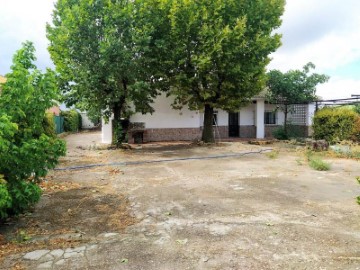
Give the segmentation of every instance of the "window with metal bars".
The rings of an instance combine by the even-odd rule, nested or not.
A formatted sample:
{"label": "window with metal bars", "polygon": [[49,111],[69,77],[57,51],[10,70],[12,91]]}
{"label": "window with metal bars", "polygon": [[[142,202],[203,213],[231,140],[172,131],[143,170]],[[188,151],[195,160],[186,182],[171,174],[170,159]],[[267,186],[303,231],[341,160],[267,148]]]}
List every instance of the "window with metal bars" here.
{"label": "window with metal bars", "polygon": [[264,120],[264,124],[271,125],[275,125],[276,123],[276,112],[272,111],[267,111],[266,113],[265,111]]}

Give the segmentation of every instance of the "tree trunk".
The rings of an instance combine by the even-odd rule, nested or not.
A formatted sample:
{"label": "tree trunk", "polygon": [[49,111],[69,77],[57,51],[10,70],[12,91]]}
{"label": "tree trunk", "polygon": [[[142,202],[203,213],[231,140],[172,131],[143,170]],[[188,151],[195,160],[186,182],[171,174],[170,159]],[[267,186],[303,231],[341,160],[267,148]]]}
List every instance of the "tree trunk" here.
{"label": "tree trunk", "polygon": [[121,140],[121,113],[122,103],[121,105],[120,102],[115,104],[113,110],[114,118],[112,122],[113,137],[112,142],[116,147],[120,146],[122,141]]}
{"label": "tree trunk", "polygon": [[122,143],[126,141],[129,123],[126,120],[122,119],[124,113],[126,109],[127,84],[127,82],[124,78],[122,81],[123,87],[123,95],[120,97],[119,101],[114,104],[113,112],[114,116],[114,119],[112,124],[113,126],[113,144],[117,147],[121,146]]}
{"label": "tree trunk", "polygon": [[287,138],[288,136],[288,132],[287,128],[288,128],[287,122],[288,112],[288,105],[285,105],[284,114],[284,133]]}
{"label": "tree trunk", "polygon": [[213,143],[215,142],[214,138],[213,129],[213,118],[214,110],[210,105],[206,104],[205,103],[204,121],[202,137],[202,141],[203,141],[206,143]]}

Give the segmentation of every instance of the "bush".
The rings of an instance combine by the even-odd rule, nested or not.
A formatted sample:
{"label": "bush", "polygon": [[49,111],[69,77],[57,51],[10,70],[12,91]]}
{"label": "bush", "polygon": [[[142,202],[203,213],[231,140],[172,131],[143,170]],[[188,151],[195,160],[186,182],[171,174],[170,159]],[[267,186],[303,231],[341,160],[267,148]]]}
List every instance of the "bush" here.
{"label": "bush", "polygon": [[11,209],[7,212],[10,214],[16,214],[24,212],[37,202],[40,198],[41,194],[42,193],[40,188],[36,183],[25,181],[20,181],[8,186],[9,187],[9,194],[10,194],[12,198],[17,198],[12,200]]}
{"label": "bush", "polygon": [[298,138],[305,137],[304,131],[302,126],[300,126],[288,124],[287,127],[287,134],[285,131],[284,125],[278,128],[273,131],[273,137],[279,140],[283,140],[294,139]]}
{"label": "bush", "polygon": [[68,111],[62,111],[60,115],[64,117],[64,131],[69,132],[78,132],[81,127],[81,115],[75,110],[72,110]]}
{"label": "bush", "polygon": [[339,142],[343,140],[348,140],[354,137],[355,124],[358,120],[359,116],[352,110],[344,108],[325,108],[318,111],[315,115],[313,119],[313,125],[314,135],[315,139],[323,139],[331,143]]}
{"label": "bush", "polygon": [[65,143],[54,136],[54,124],[52,116],[45,116],[45,111],[53,105],[53,101],[58,97],[57,93],[55,75],[52,71],[48,70],[43,74],[31,63],[35,57],[33,43],[27,42],[22,49],[15,54],[11,68],[12,72],[6,75],[7,81],[3,86],[0,98],[0,218],[5,218],[9,215],[15,215],[25,211],[39,200],[42,191],[37,185],[46,174],[48,170],[55,167],[60,156],[65,154]]}
{"label": "bush", "polygon": [[78,112],[77,111],[78,119],[78,130],[81,130],[82,128],[82,117],[80,113]]}
{"label": "bush", "polygon": [[46,113],[44,118],[43,121],[43,130],[45,134],[51,137],[57,136],[56,135],[56,128],[53,114],[51,113]]}
{"label": "bush", "polygon": [[356,104],[354,107],[354,111],[360,115],[360,104]]}
{"label": "bush", "polygon": [[10,207],[11,208],[12,203],[12,199],[9,193],[7,183],[4,179],[3,177],[5,176],[1,175],[0,176],[0,219],[6,217],[7,215],[7,211]]}
{"label": "bush", "polygon": [[359,143],[360,139],[360,117],[359,115],[354,123],[354,126],[352,134],[352,140],[354,141],[358,141]]}

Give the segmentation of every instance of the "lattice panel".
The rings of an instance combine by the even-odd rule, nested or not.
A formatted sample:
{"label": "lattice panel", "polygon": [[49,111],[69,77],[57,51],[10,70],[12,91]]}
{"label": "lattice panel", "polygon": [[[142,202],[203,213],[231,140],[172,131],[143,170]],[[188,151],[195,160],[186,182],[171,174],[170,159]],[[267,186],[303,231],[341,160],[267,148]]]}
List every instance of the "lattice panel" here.
{"label": "lattice panel", "polygon": [[289,117],[289,119],[292,124],[299,125],[306,125],[307,107],[307,105],[299,104],[295,104],[297,105],[291,105],[291,111]]}

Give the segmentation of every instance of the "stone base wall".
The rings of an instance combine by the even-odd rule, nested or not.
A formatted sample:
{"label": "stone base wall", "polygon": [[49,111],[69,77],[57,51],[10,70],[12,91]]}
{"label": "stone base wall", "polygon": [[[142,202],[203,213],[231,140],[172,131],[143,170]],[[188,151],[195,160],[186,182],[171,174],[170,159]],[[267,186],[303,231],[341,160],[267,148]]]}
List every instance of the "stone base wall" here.
{"label": "stone base wall", "polygon": [[282,126],[279,125],[265,125],[265,138],[274,138],[273,134],[274,130],[278,129],[278,128]]}
{"label": "stone base wall", "polygon": [[[216,127],[212,127],[214,128],[214,136],[216,140],[221,139],[219,140],[224,139],[230,138],[229,137],[229,131],[228,126],[220,126]],[[220,139],[219,137],[220,135]]]}
{"label": "stone base wall", "polygon": [[[144,129],[142,136],[143,142],[173,141],[185,141],[200,140],[202,133],[202,128],[166,128],[164,129]],[[251,125],[247,126],[240,126],[239,129],[240,138],[256,138],[256,126]],[[215,128],[214,129],[214,135],[216,140],[220,139],[225,139],[229,138],[229,131],[228,126],[220,126]],[[265,138],[273,138],[273,131],[282,126],[274,125],[265,126]],[[307,137],[309,133],[309,127],[305,126],[296,126],[302,134],[302,136]],[[134,139],[132,135],[130,135],[129,142],[134,144]]]}
{"label": "stone base wall", "polygon": [[256,138],[256,126],[252,125],[244,126],[240,125],[239,130],[239,137],[242,138]]}
{"label": "stone base wall", "polygon": [[144,132],[143,137],[143,141],[146,142],[169,141],[184,141],[197,140],[201,138],[201,129],[199,128],[169,128],[165,129],[146,129]]}

